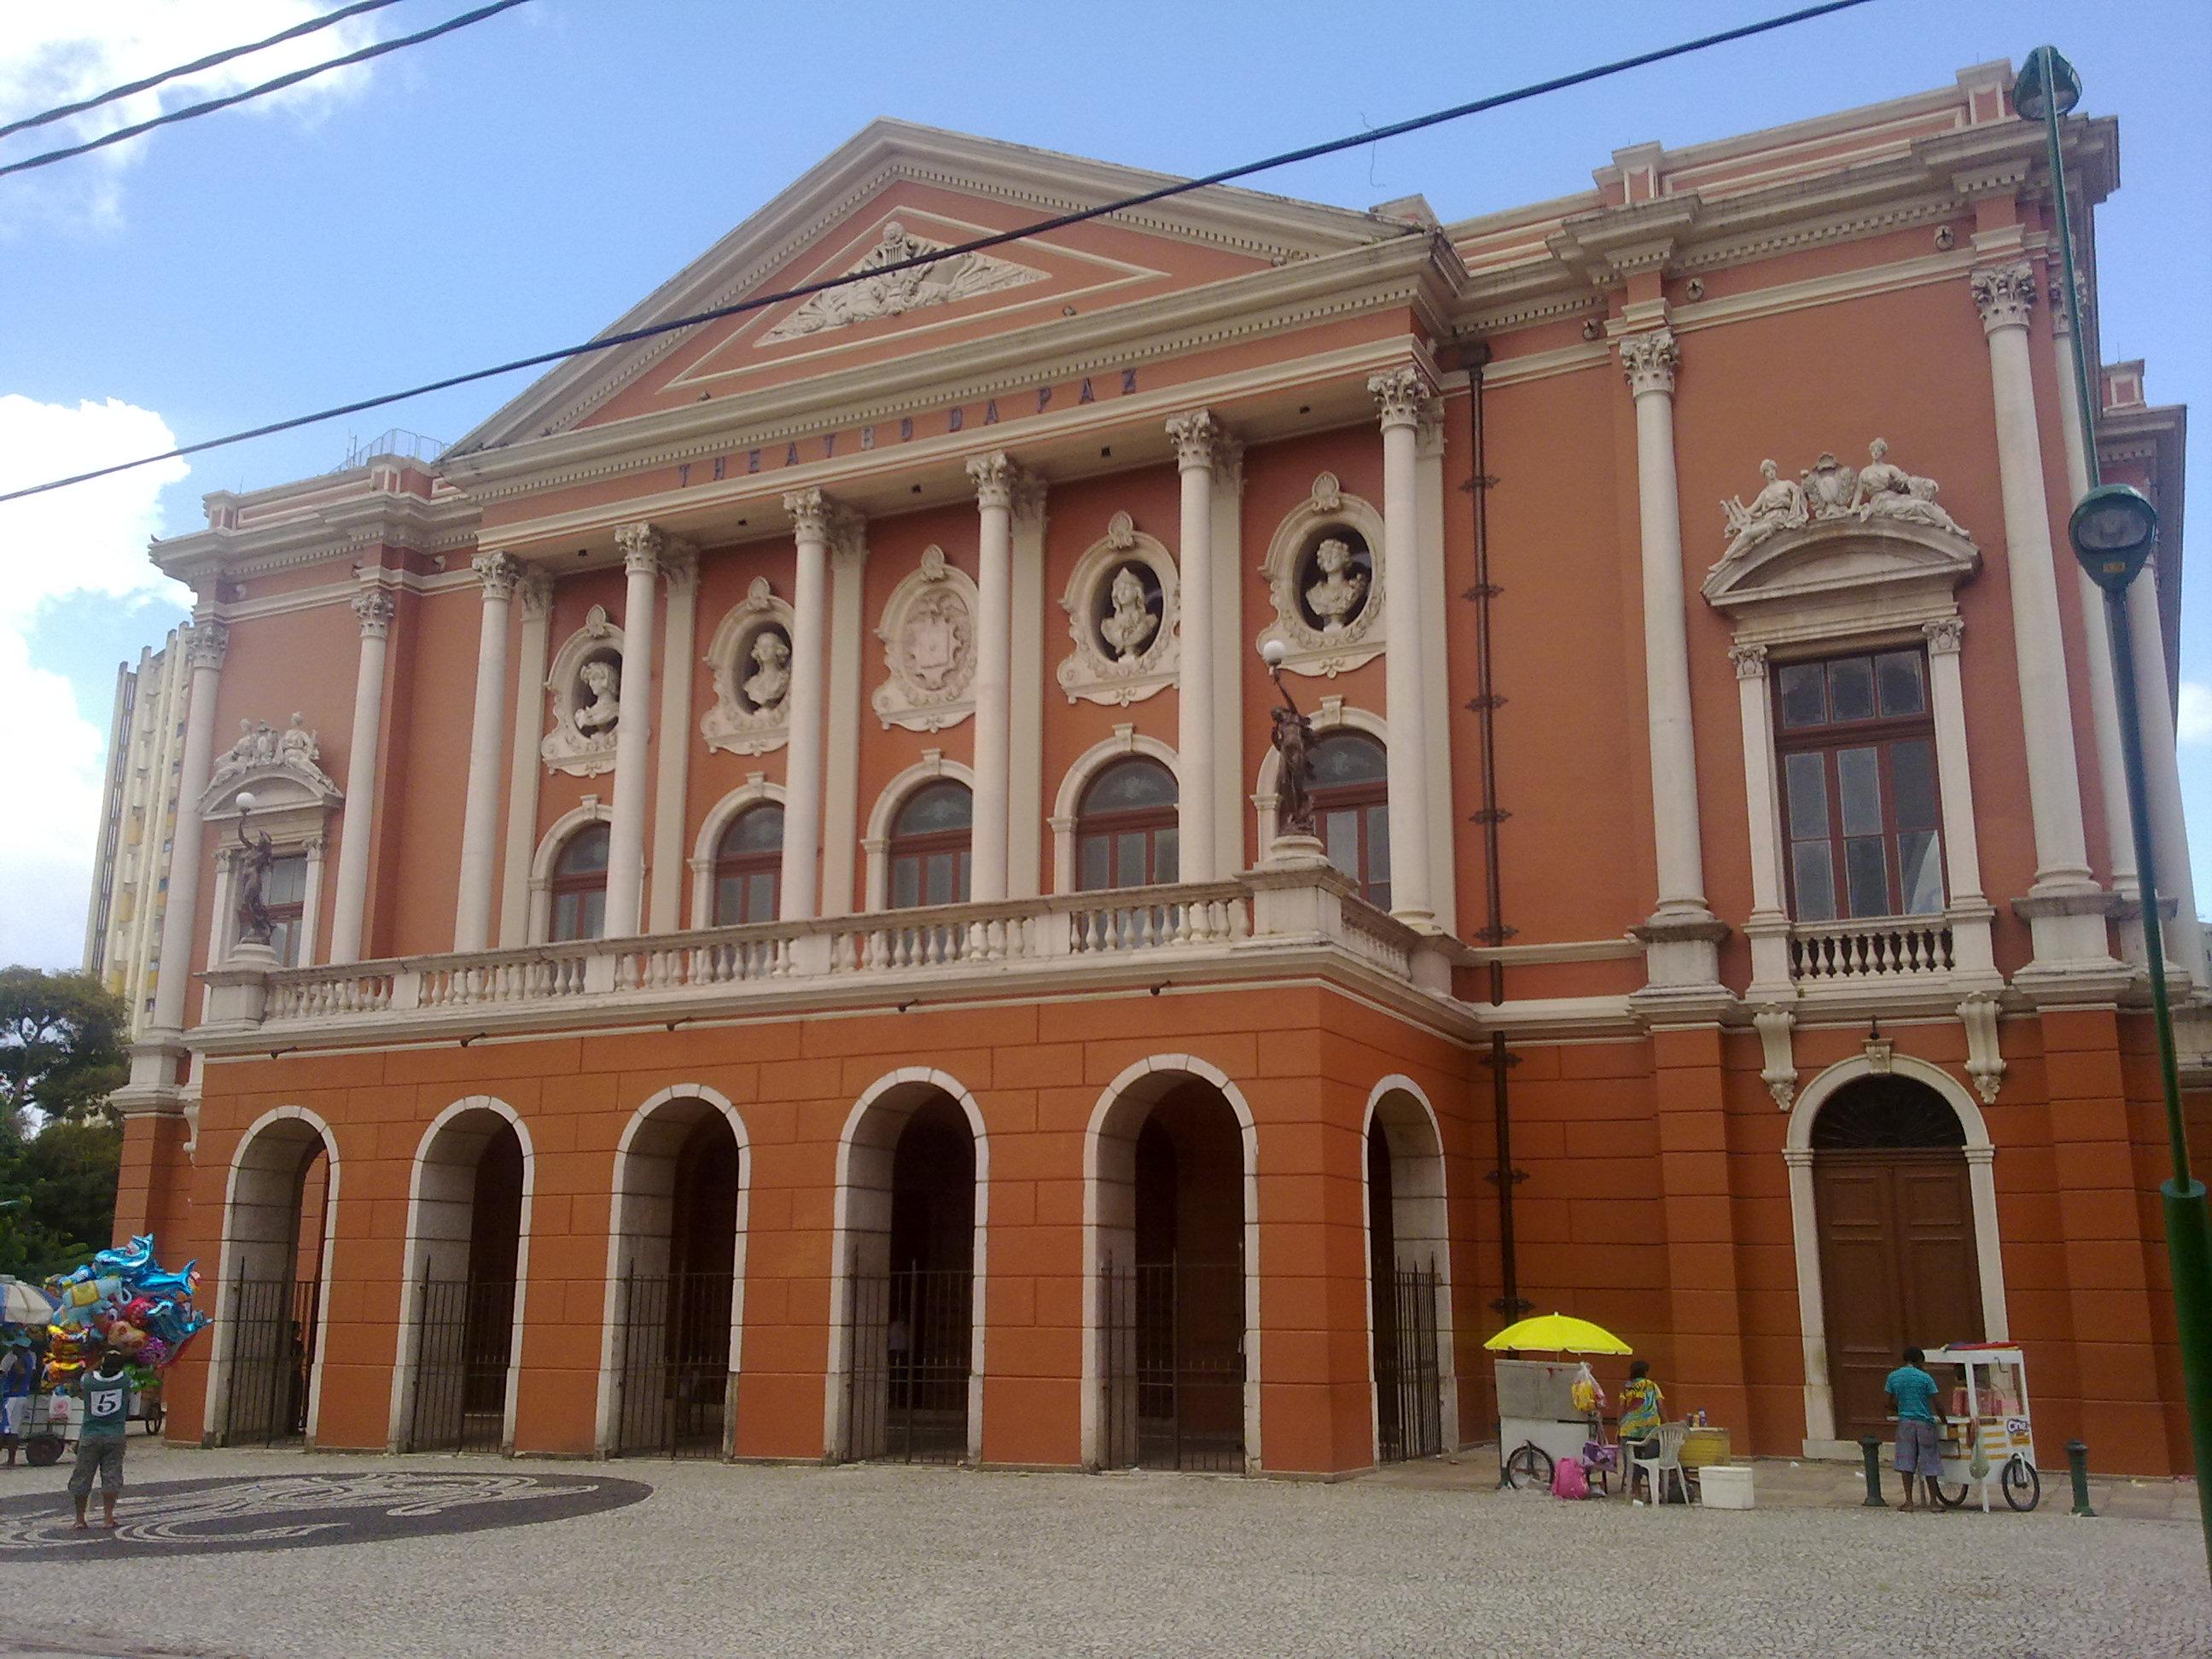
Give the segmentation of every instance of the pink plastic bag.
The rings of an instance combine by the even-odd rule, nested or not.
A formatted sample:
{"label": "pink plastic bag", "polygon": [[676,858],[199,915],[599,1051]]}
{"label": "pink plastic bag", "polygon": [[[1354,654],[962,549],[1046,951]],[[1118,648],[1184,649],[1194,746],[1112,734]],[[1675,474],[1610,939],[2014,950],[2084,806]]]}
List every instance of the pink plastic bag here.
{"label": "pink plastic bag", "polygon": [[1562,1499],[1581,1500],[1588,1498],[1589,1490],[1587,1477],[1579,1462],[1572,1458],[1560,1458],[1556,1463],[1552,1489],[1554,1496]]}

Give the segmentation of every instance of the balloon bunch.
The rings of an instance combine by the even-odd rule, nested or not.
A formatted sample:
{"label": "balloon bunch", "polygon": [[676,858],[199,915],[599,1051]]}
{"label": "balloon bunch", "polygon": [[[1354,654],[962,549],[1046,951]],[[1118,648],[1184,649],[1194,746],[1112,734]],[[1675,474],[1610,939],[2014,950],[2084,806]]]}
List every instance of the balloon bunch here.
{"label": "balloon bunch", "polygon": [[135,1236],[127,1245],[103,1250],[70,1273],[48,1279],[45,1288],[58,1304],[47,1329],[47,1348],[43,1382],[48,1390],[69,1387],[106,1347],[122,1352],[143,1382],[168,1366],[210,1320],[191,1304],[198,1281],[193,1261],[180,1272],[162,1270],[153,1257],[153,1235]]}

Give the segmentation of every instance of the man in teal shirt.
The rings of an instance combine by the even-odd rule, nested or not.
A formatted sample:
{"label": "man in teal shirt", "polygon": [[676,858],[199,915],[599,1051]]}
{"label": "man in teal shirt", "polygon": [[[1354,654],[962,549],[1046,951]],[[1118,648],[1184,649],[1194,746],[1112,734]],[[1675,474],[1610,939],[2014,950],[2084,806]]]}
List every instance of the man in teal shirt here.
{"label": "man in teal shirt", "polygon": [[1924,1486],[1927,1507],[1932,1511],[1940,1508],[1936,1484],[1941,1468],[1937,1418],[1933,1406],[1939,1392],[1936,1380],[1921,1367],[1925,1357],[1922,1349],[1913,1347],[1904,1350],[1904,1364],[1887,1376],[1884,1386],[1899,1418],[1894,1465],[1903,1480],[1903,1511],[1913,1511],[1916,1474]]}
{"label": "man in teal shirt", "polygon": [[104,1525],[112,1529],[115,1524],[115,1506],[123,1485],[123,1462],[128,1424],[130,1394],[126,1364],[120,1352],[110,1348],[95,1369],[83,1376],[78,1388],[84,1407],[75,1466],[67,1486],[75,1501],[75,1529],[85,1529],[89,1492],[95,1474],[100,1481]]}

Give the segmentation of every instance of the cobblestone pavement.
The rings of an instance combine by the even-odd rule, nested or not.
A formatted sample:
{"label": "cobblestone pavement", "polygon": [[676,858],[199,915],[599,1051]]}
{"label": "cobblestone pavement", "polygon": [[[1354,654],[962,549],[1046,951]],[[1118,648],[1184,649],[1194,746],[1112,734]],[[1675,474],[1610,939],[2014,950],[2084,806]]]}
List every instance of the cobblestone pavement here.
{"label": "cobblestone pavement", "polygon": [[[1481,1453],[1334,1485],[1155,1474],[1092,1478],[872,1467],[831,1469],[184,1451],[134,1441],[128,1473],[134,1483],[439,1470],[633,1479],[654,1487],[643,1500],[596,1514],[480,1530],[246,1553],[103,1557],[97,1533],[78,1546],[82,1560],[0,1560],[0,1655],[288,1656],[746,1655],[1401,1655],[1628,1651],[1644,1655],[2174,1655],[2212,1653],[2212,1597],[2187,1486],[2141,1488],[2160,1518],[2068,1516],[2061,1480],[2033,1516],[1868,1510],[1838,1472],[1776,1463],[1758,1466],[1767,1506],[1746,1513],[1559,1504],[1546,1495],[1495,1493]],[[0,1504],[43,1492],[62,1505],[61,1469],[0,1468]]]}

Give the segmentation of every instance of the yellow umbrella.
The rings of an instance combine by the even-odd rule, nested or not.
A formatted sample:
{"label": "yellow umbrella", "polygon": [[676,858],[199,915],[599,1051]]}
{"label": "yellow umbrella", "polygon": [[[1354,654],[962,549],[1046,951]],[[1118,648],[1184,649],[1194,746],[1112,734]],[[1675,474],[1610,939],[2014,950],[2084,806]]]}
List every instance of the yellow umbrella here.
{"label": "yellow umbrella", "polygon": [[1526,1350],[1625,1355],[1632,1354],[1632,1348],[1613,1334],[1590,1322],[1557,1313],[1524,1319],[1501,1331],[1485,1343],[1489,1350]]}

